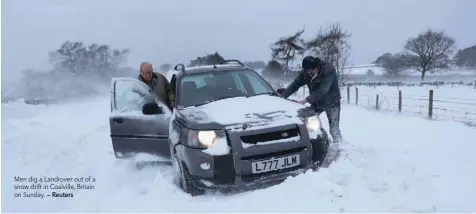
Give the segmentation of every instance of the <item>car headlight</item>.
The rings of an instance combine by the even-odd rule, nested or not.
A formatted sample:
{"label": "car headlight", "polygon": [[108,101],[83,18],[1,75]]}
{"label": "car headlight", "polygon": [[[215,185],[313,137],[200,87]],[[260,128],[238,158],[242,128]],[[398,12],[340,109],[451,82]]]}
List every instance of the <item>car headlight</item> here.
{"label": "car headlight", "polygon": [[224,133],[220,132],[221,131],[205,130],[201,131],[193,130],[189,130],[188,135],[187,144],[190,146],[198,148],[209,148],[213,146],[218,140],[219,137],[224,136]]}
{"label": "car headlight", "polygon": [[305,119],[305,123],[308,130],[310,134],[320,130],[321,128],[321,121],[319,117],[315,115],[310,117],[309,117]]}

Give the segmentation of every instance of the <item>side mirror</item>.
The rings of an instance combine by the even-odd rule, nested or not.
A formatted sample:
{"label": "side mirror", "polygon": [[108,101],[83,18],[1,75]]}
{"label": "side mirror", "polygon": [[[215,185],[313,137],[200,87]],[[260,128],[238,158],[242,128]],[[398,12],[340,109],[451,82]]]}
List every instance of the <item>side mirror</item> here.
{"label": "side mirror", "polygon": [[279,88],[278,90],[277,88],[277,93],[282,94],[283,94],[283,92],[287,89],[283,88]]}
{"label": "side mirror", "polygon": [[160,107],[157,103],[151,102],[152,103],[147,103],[143,106],[142,111],[143,114],[146,115],[162,114],[164,113],[162,107]]}

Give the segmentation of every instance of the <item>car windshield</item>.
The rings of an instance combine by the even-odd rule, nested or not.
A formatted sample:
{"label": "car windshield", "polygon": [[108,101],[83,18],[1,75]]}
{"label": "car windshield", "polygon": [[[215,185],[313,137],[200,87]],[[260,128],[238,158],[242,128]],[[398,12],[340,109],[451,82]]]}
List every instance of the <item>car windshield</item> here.
{"label": "car windshield", "polygon": [[182,77],[179,83],[177,104],[181,107],[198,106],[222,99],[237,97],[248,97],[257,95],[274,93],[274,91],[266,82],[263,78],[253,71],[249,70],[240,70],[238,71],[220,71],[214,72],[193,74]]}

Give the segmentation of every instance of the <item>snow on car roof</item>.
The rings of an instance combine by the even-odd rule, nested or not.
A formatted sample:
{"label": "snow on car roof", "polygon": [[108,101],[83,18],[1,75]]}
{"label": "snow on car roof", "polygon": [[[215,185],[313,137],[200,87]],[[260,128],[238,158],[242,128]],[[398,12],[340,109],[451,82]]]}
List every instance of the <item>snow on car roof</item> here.
{"label": "snow on car roof", "polygon": [[[197,66],[185,67],[185,73],[191,72],[191,73],[204,71],[203,72],[211,71],[211,69],[218,68],[224,69],[222,68],[231,69],[239,69],[237,70],[246,69],[250,69],[247,67],[241,66],[237,64],[218,64],[216,65],[207,65]],[[173,69],[172,69],[167,72],[166,77],[170,82],[171,80],[173,75],[176,74],[180,73],[181,71]]]}

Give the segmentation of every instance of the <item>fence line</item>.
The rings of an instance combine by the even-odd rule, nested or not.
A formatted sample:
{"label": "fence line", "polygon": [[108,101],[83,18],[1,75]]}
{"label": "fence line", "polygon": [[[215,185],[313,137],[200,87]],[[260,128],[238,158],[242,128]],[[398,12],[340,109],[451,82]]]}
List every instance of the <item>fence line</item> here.
{"label": "fence line", "polygon": [[[437,96],[435,99],[434,95],[435,91],[431,89],[429,90],[427,95],[405,93],[400,89],[404,87],[398,87],[398,93],[359,93],[359,88],[357,84],[350,84],[346,87],[342,87],[342,102],[380,111],[387,111],[394,112],[398,114],[405,114],[423,116],[432,120],[447,120],[460,122],[472,127],[476,127],[476,99],[466,98],[445,97]],[[301,99],[307,96],[307,87],[302,87],[292,95],[299,96]],[[281,81],[271,81],[270,82],[274,88],[281,88],[285,86]],[[362,84],[362,88],[370,88],[375,86],[366,87]],[[476,87],[476,80],[474,84]]]}
{"label": "fence line", "polygon": [[[381,110],[399,113],[414,114],[427,117],[428,119],[435,120],[451,120],[463,123],[470,126],[476,126],[476,99],[465,99],[441,97],[435,100],[434,90],[430,89],[427,96],[418,95],[414,96],[408,96],[403,94],[402,90],[398,90],[398,94],[385,94],[381,93],[369,94],[359,94],[359,88],[347,86],[345,95],[343,102],[376,110]],[[462,110],[461,106],[472,109],[466,109]],[[352,88],[354,89],[352,93]]]}
{"label": "fence line", "polygon": [[411,83],[407,83],[400,81],[393,82],[389,81],[371,82],[351,82],[343,83],[344,86],[356,86],[354,87],[361,86],[366,86],[375,88],[378,86],[389,86],[404,87],[433,86],[437,88],[441,86],[446,86],[451,85],[451,87],[466,85],[467,86],[473,86],[473,89],[476,89],[476,78],[475,80],[467,82],[466,83],[462,81],[435,81],[427,82]]}

